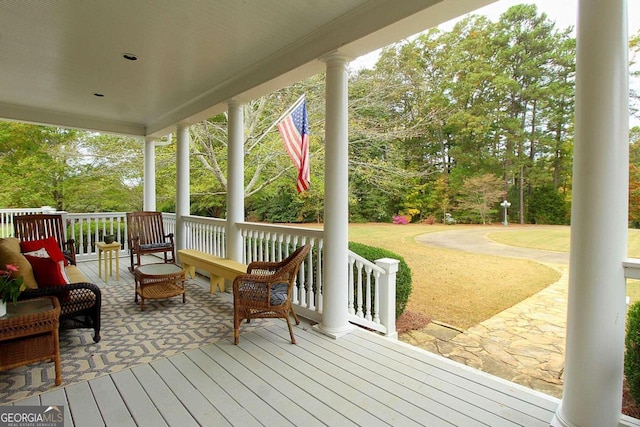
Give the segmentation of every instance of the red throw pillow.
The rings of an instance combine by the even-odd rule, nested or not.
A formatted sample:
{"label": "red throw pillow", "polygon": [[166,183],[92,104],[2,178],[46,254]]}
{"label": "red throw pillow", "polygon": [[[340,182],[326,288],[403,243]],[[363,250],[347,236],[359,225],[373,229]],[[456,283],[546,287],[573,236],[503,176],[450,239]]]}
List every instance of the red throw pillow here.
{"label": "red throw pillow", "polygon": [[22,253],[35,251],[42,248],[45,248],[50,257],[56,262],[60,261],[64,261],[64,266],[68,265],[68,260],[66,259],[55,238],[49,237],[50,238],[39,240],[25,241],[21,241],[20,245]]}
{"label": "red throw pillow", "polygon": [[32,266],[34,275],[39,287],[45,288],[49,287],[62,286],[69,284],[69,280],[64,272],[64,268],[63,263],[54,261],[52,258],[48,258],[29,255],[24,255]]}

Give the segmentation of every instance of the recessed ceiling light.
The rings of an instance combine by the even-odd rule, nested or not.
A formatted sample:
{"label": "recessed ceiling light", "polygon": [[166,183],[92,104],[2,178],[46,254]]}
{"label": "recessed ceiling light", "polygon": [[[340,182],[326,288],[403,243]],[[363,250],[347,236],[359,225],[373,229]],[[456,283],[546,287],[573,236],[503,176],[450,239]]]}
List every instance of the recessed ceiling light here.
{"label": "recessed ceiling light", "polygon": [[126,53],[122,54],[122,56],[123,58],[130,61],[134,61],[138,60],[138,56],[134,54],[130,53]]}
{"label": "recessed ceiling light", "polygon": [[104,94],[100,93],[97,93],[97,92],[93,94],[94,96],[99,97],[104,97]]}

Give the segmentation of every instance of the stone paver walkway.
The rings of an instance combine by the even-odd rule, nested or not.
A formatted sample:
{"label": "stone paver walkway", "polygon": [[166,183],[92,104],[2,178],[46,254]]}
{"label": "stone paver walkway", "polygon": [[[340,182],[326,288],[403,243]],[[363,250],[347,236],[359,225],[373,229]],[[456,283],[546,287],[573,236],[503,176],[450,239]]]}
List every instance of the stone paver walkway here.
{"label": "stone paver walkway", "polygon": [[[561,276],[558,281],[525,300],[487,320],[464,331],[460,331],[450,327],[433,323],[421,330],[404,334],[399,338],[406,342],[483,371],[556,397],[562,396],[568,281],[568,265],[562,263],[562,259],[559,264],[543,263],[560,271]],[[496,231],[491,229],[480,232],[476,229],[467,233],[456,230],[458,234],[457,241],[474,239],[474,251],[481,252],[481,243],[489,232]],[[505,248],[505,256],[512,256],[511,247],[491,242],[487,247],[493,255],[498,255],[496,244]],[[433,234],[448,234],[448,242],[455,238],[449,232]],[[418,240],[426,244],[430,244],[422,236]],[[541,251],[535,251],[533,258],[538,258]],[[524,252],[520,251],[516,257],[523,257]]]}

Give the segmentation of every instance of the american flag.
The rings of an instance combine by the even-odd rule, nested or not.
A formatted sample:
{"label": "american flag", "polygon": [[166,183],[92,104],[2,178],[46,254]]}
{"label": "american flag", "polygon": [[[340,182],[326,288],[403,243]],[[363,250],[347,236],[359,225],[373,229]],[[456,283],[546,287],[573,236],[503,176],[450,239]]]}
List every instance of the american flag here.
{"label": "american flag", "polygon": [[302,100],[277,126],[286,148],[288,154],[296,167],[298,172],[297,183],[297,190],[299,193],[308,189],[310,184],[309,145],[308,116],[307,118],[306,100],[303,97]]}

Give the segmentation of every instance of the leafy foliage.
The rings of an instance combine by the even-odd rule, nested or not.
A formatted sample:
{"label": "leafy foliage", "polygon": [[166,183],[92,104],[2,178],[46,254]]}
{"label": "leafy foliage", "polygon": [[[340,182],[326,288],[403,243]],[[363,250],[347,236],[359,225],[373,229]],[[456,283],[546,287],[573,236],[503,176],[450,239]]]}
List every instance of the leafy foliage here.
{"label": "leafy foliage", "polygon": [[13,277],[13,273],[18,271],[18,266],[11,264],[7,264],[5,269],[0,269],[0,302],[4,302],[6,303],[11,302],[15,304],[20,293],[26,289],[22,277]]}
{"label": "leafy foliage", "polygon": [[72,130],[6,122],[0,122],[0,146],[6,149],[0,159],[0,176],[6,187],[15,190],[7,192],[4,202],[5,207],[25,207],[52,206],[59,210],[82,212],[127,210],[130,206],[131,201],[141,197],[141,191],[135,196],[135,188],[142,178],[141,144],[137,139],[102,135]]}
{"label": "leafy foliage", "polygon": [[533,190],[529,200],[528,222],[535,224],[567,224],[568,216],[567,214],[568,210],[566,202],[562,194],[549,185],[539,187]]}
{"label": "leafy foliage", "polygon": [[630,389],[632,395],[636,402],[640,404],[640,302],[637,302],[629,308],[627,316],[627,326],[625,342],[626,348],[624,367],[624,371],[627,383]]}

